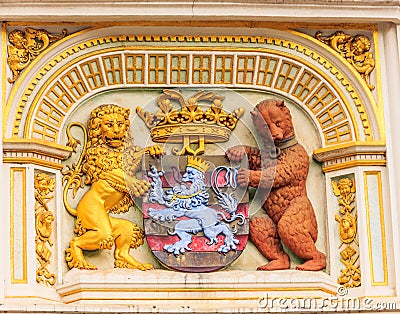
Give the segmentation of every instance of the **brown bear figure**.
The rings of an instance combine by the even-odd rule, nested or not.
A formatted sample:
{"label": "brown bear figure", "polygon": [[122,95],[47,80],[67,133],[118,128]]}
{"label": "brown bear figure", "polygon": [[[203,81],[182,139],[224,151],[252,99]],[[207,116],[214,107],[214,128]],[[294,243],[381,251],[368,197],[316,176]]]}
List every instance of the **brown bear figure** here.
{"label": "brown bear figure", "polygon": [[269,260],[268,264],[258,267],[258,270],[281,270],[290,268],[289,256],[283,250],[282,243],[292,250],[295,255],[304,260],[303,264],[297,266],[296,269],[314,271],[323,270],[326,266],[325,255],[316,249],[315,242],[317,240],[318,230],[315,214],[311,203],[307,196],[306,187],[306,180],[309,168],[309,158],[304,148],[296,140],[290,112],[282,100],[267,99],[259,103],[251,113],[254,126],[257,132],[263,140],[264,147],[260,149],[253,147],[238,145],[227,150],[226,155],[231,161],[239,162],[247,155],[250,169],[240,169],[238,176],[238,185],[258,188],[259,195],[265,200],[263,207],[266,213],[252,218],[250,222],[250,239],[264,256]]}

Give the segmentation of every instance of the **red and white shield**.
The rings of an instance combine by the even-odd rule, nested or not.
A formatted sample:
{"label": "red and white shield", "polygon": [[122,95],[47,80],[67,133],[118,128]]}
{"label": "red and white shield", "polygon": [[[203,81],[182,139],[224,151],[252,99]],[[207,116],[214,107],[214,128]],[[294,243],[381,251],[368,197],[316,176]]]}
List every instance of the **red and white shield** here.
{"label": "red and white shield", "polygon": [[151,250],[155,256],[165,267],[179,271],[194,272],[209,272],[218,270],[227,266],[240,256],[247,243],[249,231],[249,200],[247,190],[236,186],[236,179],[238,167],[233,167],[224,156],[204,156],[200,158],[183,156],[164,156],[158,160],[145,158],[143,166],[143,178],[151,182],[152,186],[149,194],[143,201],[142,205],[145,235]]}

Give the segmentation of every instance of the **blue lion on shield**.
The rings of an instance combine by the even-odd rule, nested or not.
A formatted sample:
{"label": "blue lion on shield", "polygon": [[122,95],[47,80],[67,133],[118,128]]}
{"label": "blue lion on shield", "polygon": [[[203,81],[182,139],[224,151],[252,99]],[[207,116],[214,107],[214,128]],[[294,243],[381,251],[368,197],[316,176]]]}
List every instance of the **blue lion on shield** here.
{"label": "blue lion on shield", "polygon": [[243,214],[237,214],[238,200],[234,197],[233,193],[228,194],[220,191],[217,180],[220,173],[225,173],[225,187],[230,186],[235,189],[238,169],[222,166],[216,168],[211,175],[212,181],[212,188],[216,195],[218,201],[224,212],[218,211],[208,205],[209,195],[206,190],[205,175],[210,166],[206,161],[189,155],[185,171],[179,184],[168,190],[163,191],[161,178],[165,172],[157,170],[154,166],[150,166],[150,170],[147,174],[152,180],[149,195],[149,202],[166,206],[162,209],[149,208],[148,214],[153,220],[163,222],[171,222],[176,220],[181,217],[186,217],[187,219],[178,221],[170,235],[177,235],[180,240],[172,244],[168,244],[163,247],[164,250],[177,256],[191,250],[189,246],[192,242],[192,236],[202,231],[208,240],[207,245],[218,244],[217,235],[224,234],[224,242],[218,248],[219,253],[225,254],[232,250],[236,250],[236,246],[240,241],[234,237],[237,231],[235,227],[231,228],[230,223],[238,219],[238,224],[243,225],[245,218]]}

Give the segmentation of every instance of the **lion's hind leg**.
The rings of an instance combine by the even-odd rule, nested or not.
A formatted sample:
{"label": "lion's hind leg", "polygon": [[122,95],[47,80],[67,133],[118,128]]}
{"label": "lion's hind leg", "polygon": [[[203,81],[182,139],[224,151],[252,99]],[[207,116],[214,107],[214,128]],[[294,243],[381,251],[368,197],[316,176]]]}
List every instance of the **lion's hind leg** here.
{"label": "lion's hind leg", "polygon": [[[82,236],[77,236],[79,237],[75,237],[70,241],[69,245],[69,249],[68,247],[65,252],[66,256],[66,260],[69,268],[75,268],[92,270],[96,270],[97,268],[96,266],[89,262],[85,260],[82,250],[79,244],[81,242],[85,240],[86,239],[82,239]],[[86,238],[85,235],[87,234],[83,234],[84,238]]]}
{"label": "lion's hind leg", "polygon": [[239,242],[239,240],[235,239],[234,235],[234,231],[232,231],[229,225],[225,223],[222,222],[215,225],[204,228],[204,232],[205,236],[211,241],[208,244],[210,245],[214,243],[218,243],[218,241],[217,236],[222,233],[225,237],[224,244],[223,244],[218,248],[218,252],[224,254],[230,251],[231,250],[236,250],[236,246]]}
{"label": "lion's hind leg", "polygon": [[187,246],[192,242],[192,235],[188,234],[191,233],[196,234],[202,230],[202,228],[199,223],[198,219],[191,219],[187,220],[182,220],[178,222],[175,226],[174,233],[181,239],[173,244],[164,245],[164,249],[169,253],[173,253],[176,257],[180,254],[184,254],[186,250],[190,251],[192,249]]}
{"label": "lion's hind leg", "polygon": [[154,268],[154,266],[150,264],[146,263],[141,263],[135,259],[129,254],[130,248],[136,248],[143,244],[144,235],[142,230],[136,225],[127,220],[123,219],[116,218],[110,217],[111,225],[112,223],[113,233],[115,237],[115,250],[114,254],[115,262],[115,267],[120,268],[126,268],[144,270],[149,270]]}

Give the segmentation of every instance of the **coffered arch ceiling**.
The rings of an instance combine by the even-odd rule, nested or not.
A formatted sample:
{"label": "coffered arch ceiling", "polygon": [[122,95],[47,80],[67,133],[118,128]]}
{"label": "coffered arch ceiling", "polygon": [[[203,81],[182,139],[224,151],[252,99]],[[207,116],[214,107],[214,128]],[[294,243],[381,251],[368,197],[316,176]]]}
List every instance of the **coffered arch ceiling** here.
{"label": "coffered arch ceiling", "polygon": [[[383,111],[375,101],[374,96],[360,76],[349,63],[332,49],[310,36],[298,32],[263,29],[261,37],[260,30],[242,31],[244,35],[214,35],[215,30],[201,29],[180,29],[180,35],[175,35],[172,28],[109,27],[85,30],[70,35],[56,43],[29,66],[13,86],[6,110],[8,114],[5,129],[6,138],[36,139],[60,144],[60,133],[67,118],[82,101],[102,91],[119,88],[146,88],[151,87],[170,88],[186,86],[205,89],[215,87],[252,89],[274,93],[288,98],[307,112],[320,134],[322,147],[351,142],[380,142],[384,140]],[[223,29],[226,34],[241,32]]]}

